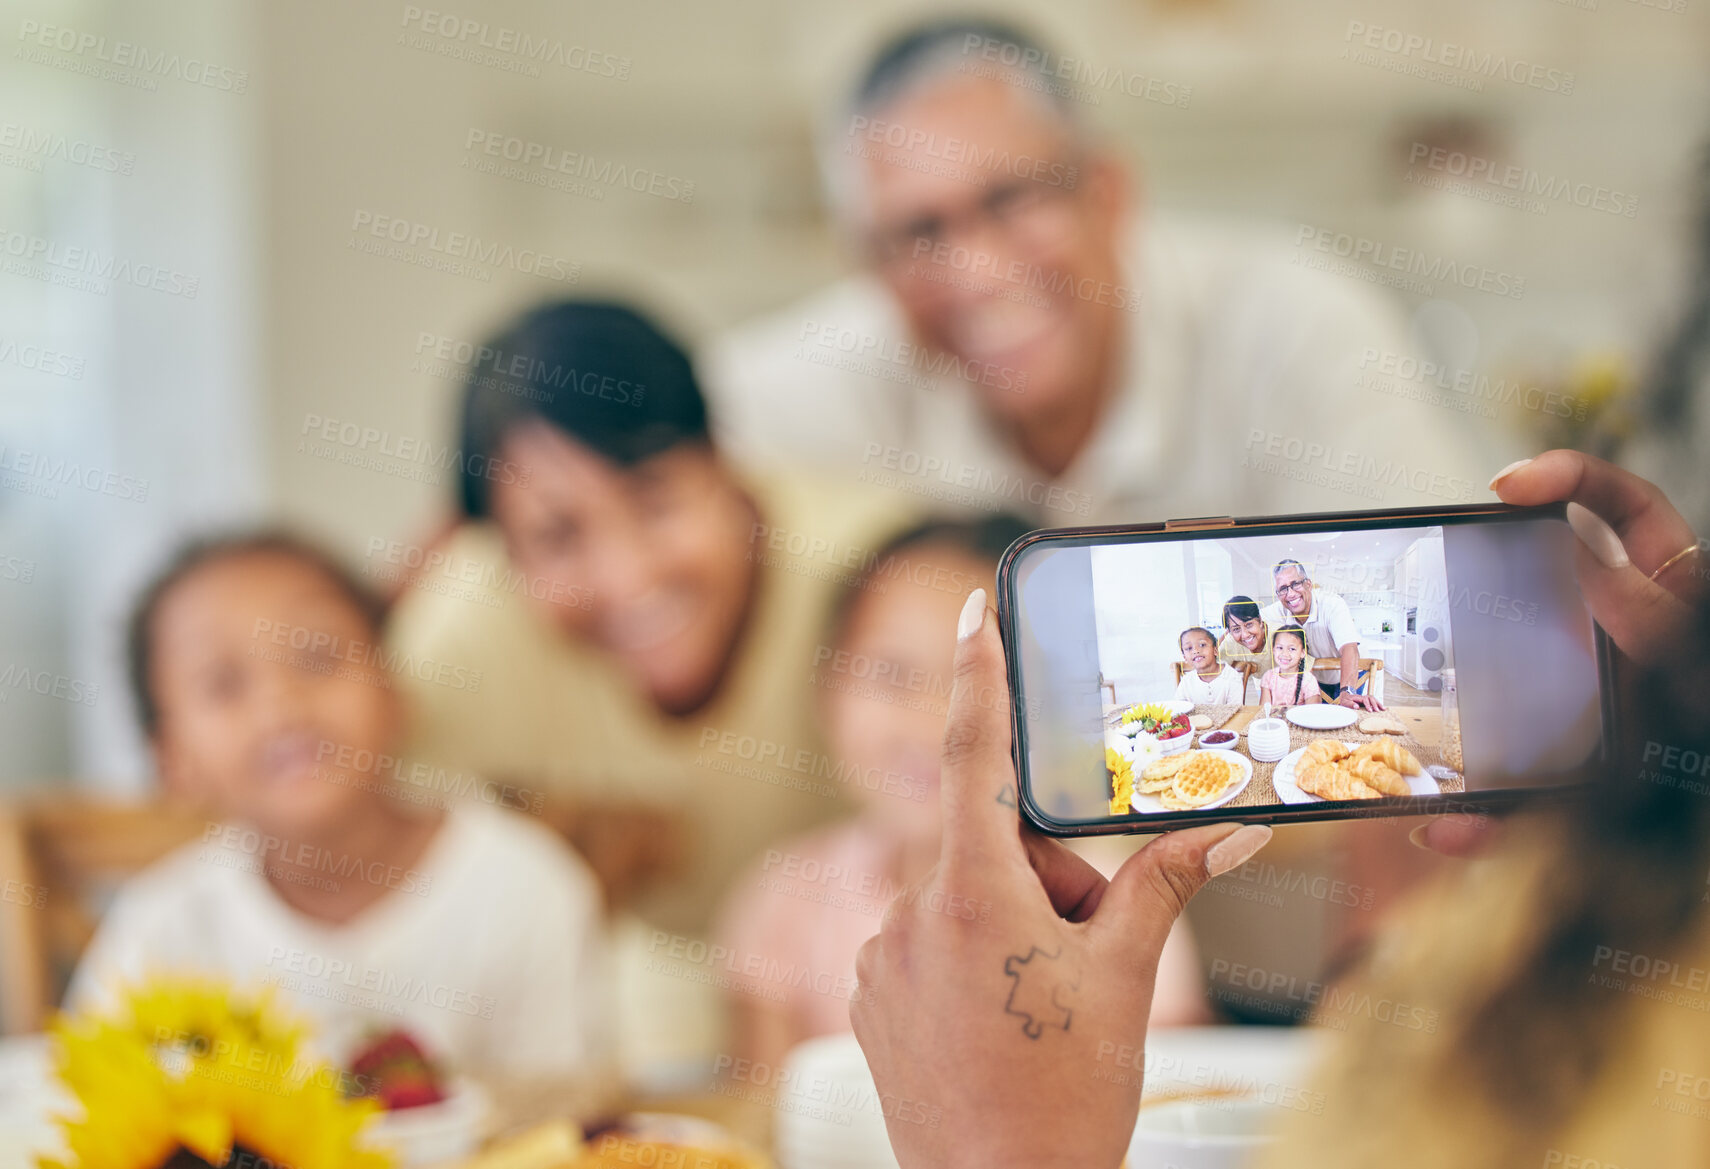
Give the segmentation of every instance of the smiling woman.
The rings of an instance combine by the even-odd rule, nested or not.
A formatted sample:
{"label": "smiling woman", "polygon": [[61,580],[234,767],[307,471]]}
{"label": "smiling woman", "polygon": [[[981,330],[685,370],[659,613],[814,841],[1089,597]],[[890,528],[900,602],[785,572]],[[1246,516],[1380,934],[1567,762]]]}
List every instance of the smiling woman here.
{"label": "smiling woman", "polygon": [[481,345],[464,383],[462,449],[515,472],[498,478],[466,473],[459,491],[466,522],[450,539],[444,562],[474,567],[459,578],[476,583],[452,593],[417,586],[402,599],[393,619],[390,643],[401,652],[465,667],[484,679],[479,687],[458,689],[414,678],[416,754],[449,767],[510,780],[569,799],[595,796],[657,803],[681,814],[694,833],[676,878],[646,892],[639,907],[654,925],[696,934],[736,869],[780,835],[824,821],[838,811],[842,770],[819,746],[808,680],[835,591],[881,542],[895,509],[853,493],[736,474],[708,437],[705,403],[684,351],[651,321],[621,304],[555,301],[526,314]]}

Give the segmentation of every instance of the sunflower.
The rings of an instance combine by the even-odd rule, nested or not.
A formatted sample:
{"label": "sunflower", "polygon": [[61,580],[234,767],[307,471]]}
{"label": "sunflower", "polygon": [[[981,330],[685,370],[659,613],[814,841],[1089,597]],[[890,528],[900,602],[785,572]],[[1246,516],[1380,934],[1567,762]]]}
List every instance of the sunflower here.
{"label": "sunflower", "polygon": [[347,1075],[308,1057],[303,1048],[306,1028],[277,1007],[268,991],[241,997],[215,981],[185,979],[159,981],[128,991],[116,1012],[57,1018],[53,1026],[59,1077],[82,1105],[82,1117],[60,1117],[69,1162],[41,1161],[41,1169],[156,1169],[192,1157],[209,1166],[225,1166],[241,1153],[244,1162],[319,1169],[390,1169],[391,1157],[361,1146],[358,1135],[379,1107],[373,1100],[346,1098]]}

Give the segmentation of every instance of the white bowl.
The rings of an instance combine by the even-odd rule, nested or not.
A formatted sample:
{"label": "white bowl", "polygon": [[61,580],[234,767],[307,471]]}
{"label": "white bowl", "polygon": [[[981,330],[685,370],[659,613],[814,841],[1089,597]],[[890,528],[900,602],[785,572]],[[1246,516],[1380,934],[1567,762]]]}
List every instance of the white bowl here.
{"label": "white bowl", "polygon": [[1170,1166],[1174,1169],[1240,1169],[1251,1164],[1255,1151],[1273,1139],[1272,1130],[1283,1114],[1284,1109],[1257,1099],[1189,1099],[1142,1108],[1130,1146],[1130,1160],[1136,1166]]}
{"label": "white bowl", "polygon": [[437,1103],[380,1114],[365,1130],[363,1137],[365,1144],[392,1150],[401,1169],[413,1169],[469,1156],[478,1151],[490,1106],[486,1093],[472,1081],[457,1078],[450,1085],[445,1099]]}
{"label": "white bowl", "polygon": [[1193,743],[1195,736],[1191,730],[1170,739],[1156,739],[1161,755],[1172,755],[1188,749]]}
{"label": "white bowl", "polygon": [[1247,729],[1249,753],[1256,760],[1266,762],[1280,761],[1289,751],[1289,725],[1280,718],[1256,720]]}
{"label": "white bowl", "polygon": [[[1216,750],[1232,750],[1240,743],[1239,735],[1234,732],[1212,729],[1201,732],[1198,739],[1199,746],[1203,749]],[[1206,736],[1218,734],[1228,735],[1227,740],[1220,742],[1206,742]]]}

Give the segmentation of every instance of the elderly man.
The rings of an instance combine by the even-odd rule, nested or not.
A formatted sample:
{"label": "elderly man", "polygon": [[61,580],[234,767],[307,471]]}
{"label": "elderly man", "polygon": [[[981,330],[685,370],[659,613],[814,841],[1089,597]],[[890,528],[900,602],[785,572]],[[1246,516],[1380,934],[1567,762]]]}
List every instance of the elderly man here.
{"label": "elderly man", "polygon": [[1261,618],[1272,630],[1295,623],[1304,628],[1307,652],[1313,661],[1313,671],[1326,698],[1348,707],[1375,711],[1385,709],[1373,696],[1352,691],[1358,680],[1358,634],[1348,605],[1338,594],[1315,586],[1299,561],[1289,559],[1279,562],[1272,571],[1277,602],[1263,608]]}
{"label": "elderly man", "polygon": [[822,146],[833,203],[864,264],[860,274],[716,341],[700,357],[723,446],[747,461],[799,465],[880,485],[951,511],[1011,508],[1055,524],[1464,502],[1479,493],[1500,452],[1480,451],[1454,411],[1400,397],[1393,382],[1369,376],[1411,347],[1397,314],[1363,279],[1321,271],[1316,229],[1303,226],[1278,242],[1172,225],[1138,214],[1128,171],[1081,119],[1088,97],[1071,80],[1085,72],[1007,25],[954,19],[908,32],[877,54]]}

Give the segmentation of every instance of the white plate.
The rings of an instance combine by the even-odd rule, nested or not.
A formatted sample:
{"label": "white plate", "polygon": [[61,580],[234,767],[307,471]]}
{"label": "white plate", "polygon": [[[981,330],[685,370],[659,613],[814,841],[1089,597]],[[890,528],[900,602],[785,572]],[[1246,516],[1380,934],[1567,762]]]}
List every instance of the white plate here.
{"label": "white plate", "polygon": [[[1282,802],[1292,804],[1323,802],[1322,798],[1302,790],[1294,782],[1294,772],[1297,761],[1307,748],[1303,747],[1293,751],[1278,762],[1272,774],[1272,783],[1277,795]],[[1437,780],[1428,774],[1404,776],[1413,796],[1441,795],[1441,788]],[[1354,748],[1358,744],[1344,744]]]}
{"label": "white plate", "polygon": [[1318,730],[1338,729],[1351,725],[1357,721],[1362,712],[1336,703],[1316,703],[1288,707],[1283,715],[1288,721],[1303,728]]}
{"label": "white plate", "polygon": [[[1253,774],[1253,762],[1242,754],[1226,750],[1204,749],[1209,753],[1214,753],[1217,757],[1237,766],[1242,772],[1217,798],[1195,810],[1205,810],[1219,807],[1227,803],[1243,791],[1249,783]],[[1152,814],[1179,810],[1166,807],[1156,795],[1136,791],[1131,802],[1131,813],[1136,814]],[[1135,779],[1137,786],[1141,779],[1137,772]]]}

